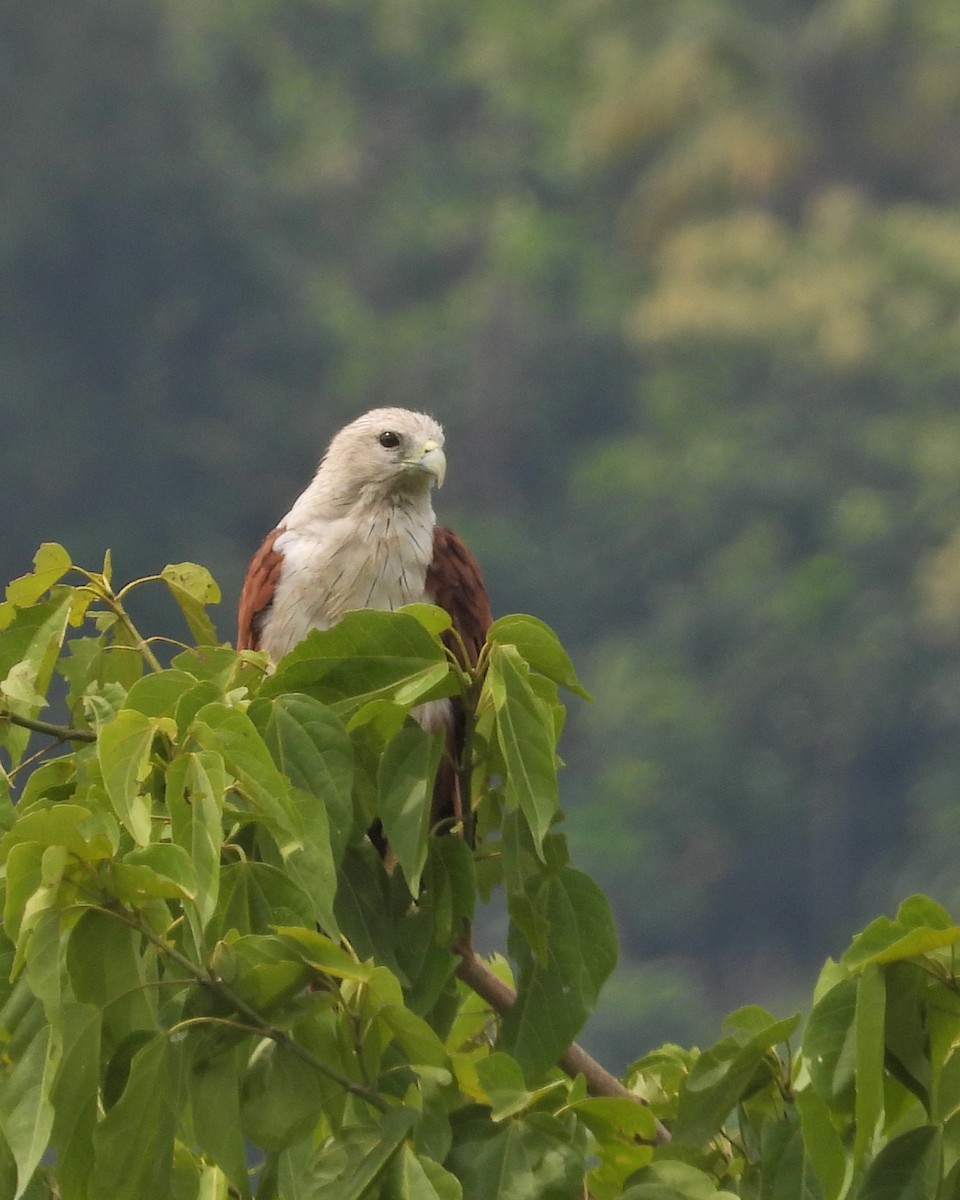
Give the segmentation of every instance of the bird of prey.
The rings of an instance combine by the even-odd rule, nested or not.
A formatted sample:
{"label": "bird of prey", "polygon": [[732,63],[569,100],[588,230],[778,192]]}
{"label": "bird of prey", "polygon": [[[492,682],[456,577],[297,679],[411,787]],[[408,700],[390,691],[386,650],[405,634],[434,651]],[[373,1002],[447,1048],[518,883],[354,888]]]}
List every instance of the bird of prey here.
{"label": "bird of prey", "polygon": [[[250,564],[240,595],[237,648],[263,649],[276,662],[314,630],[331,628],[346,611],[367,608],[393,610],[410,603],[429,602],[447,610],[471,665],[475,664],[491,619],[488,596],[477,562],[457,533],[435,523],[431,489],[443,483],[446,467],[443,429],[431,416],[399,408],[379,408],[361,416],[334,435],[312,481],[263,543]],[[414,714],[427,731],[447,727],[449,755],[438,774],[434,797],[434,819],[460,816],[455,764],[459,759],[463,719],[455,703],[444,699],[421,706]]]}

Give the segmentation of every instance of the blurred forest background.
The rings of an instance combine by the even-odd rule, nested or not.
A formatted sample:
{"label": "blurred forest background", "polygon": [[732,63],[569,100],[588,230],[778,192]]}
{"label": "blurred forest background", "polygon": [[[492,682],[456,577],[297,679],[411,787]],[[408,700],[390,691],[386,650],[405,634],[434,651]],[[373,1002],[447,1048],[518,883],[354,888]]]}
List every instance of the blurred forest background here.
{"label": "blurred forest background", "polygon": [[24,572],[39,541],[56,539],[93,567],[109,545],[123,579],[187,558],[209,565],[225,588],[219,630],[231,639],[237,590],[249,554],[307,480],[330,433],[354,414],[381,403],[426,408],[446,423],[451,467],[439,514],[467,536],[485,568],[497,612],[531,611],[555,626],[596,699],[571,708],[563,794],[575,859],[608,889],[622,933],[622,964],[586,1040],[619,1066],[659,1041],[713,1038],[719,1013],[749,1000],[788,1009],[855,929],[914,889],[960,903],[960,6],[952,0],[240,0],[4,0],[0,4],[0,569],[5,580]]}

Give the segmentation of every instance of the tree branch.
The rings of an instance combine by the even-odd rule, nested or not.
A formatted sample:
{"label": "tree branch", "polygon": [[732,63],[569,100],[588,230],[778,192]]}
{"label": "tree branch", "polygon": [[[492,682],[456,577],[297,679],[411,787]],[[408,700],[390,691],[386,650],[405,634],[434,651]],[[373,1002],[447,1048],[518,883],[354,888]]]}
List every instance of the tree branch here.
{"label": "tree branch", "polygon": [[62,742],[70,741],[92,743],[97,740],[97,735],[93,731],[61,726],[47,722],[24,717],[8,711],[2,711],[0,715],[0,721],[5,721],[28,730],[53,737]]}
{"label": "tree branch", "polygon": [[[456,973],[461,980],[491,1006],[501,1016],[505,1015],[516,1001],[516,992],[500,979],[477,957],[467,939],[458,938],[452,948],[461,960]],[[584,1076],[589,1093],[594,1096],[626,1098],[644,1106],[647,1102],[626,1088],[624,1084],[599,1064],[578,1043],[573,1043],[564,1053],[558,1064],[572,1079],[580,1074]],[[669,1132],[657,1119],[655,1145],[671,1141]]]}

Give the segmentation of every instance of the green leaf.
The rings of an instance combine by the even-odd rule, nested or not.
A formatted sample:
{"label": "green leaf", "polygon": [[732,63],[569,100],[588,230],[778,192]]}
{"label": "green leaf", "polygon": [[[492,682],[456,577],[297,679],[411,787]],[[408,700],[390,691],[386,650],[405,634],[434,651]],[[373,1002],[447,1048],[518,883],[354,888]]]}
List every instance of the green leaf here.
{"label": "green leaf", "polygon": [[257,700],[250,706],[249,716],[269,748],[277,765],[294,786],[311,795],[324,807],[329,827],[329,848],[335,863],[339,863],[352,833],[354,811],[351,797],[354,771],[354,756],[352,743],[341,721],[331,709],[310,696],[293,693],[279,696],[274,700]]}
{"label": "green leaf", "polygon": [[389,1195],[392,1200],[461,1200],[462,1190],[458,1181],[437,1162],[416,1153],[409,1145],[405,1143],[392,1161]]}
{"label": "green leaf", "polygon": [[527,1089],[522,1069],[515,1059],[503,1052],[495,1052],[477,1060],[476,1073],[480,1084],[487,1096],[491,1107],[491,1116],[494,1121],[500,1121],[528,1108],[537,1094]]}
{"label": "green leaf", "polygon": [[798,1091],[795,1098],[801,1121],[803,1146],[812,1167],[823,1189],[823,1200],[838,1200],[842,1193],[848,1177],[848,1158],[841,1138],[832,1121],[829,1108],[812,1087]]}
{"label": "green leaf", "polygon": [[846,1107],[852,1101],[855,1075],[855,1037],[854,1022],[858,984],[852,979],[845,979],[836,984],[815,1004],[807,1023],[803,1039],[803,1053],[814,1089],[824,1102],[832,1108]]}
{"label": "green leaf", "polygon": [[222,757],[210,751],[178,756],[168,767],[166,777],[166,806],[170,816],[172,841],[186,852],[193,867],[195,878],[194,904],[201,934],[216,910],[220,884],[220,860],[222,837],[222,808],[227,779]]}
{"label": "green leaf", "polygon": [[368,842],[355,847],[350,847],[345,855],[339,877],[339,887],[336,899],[336,913],[339,925],[352,947],[361,958],[373,958],[386,966],[398,976],[402,976],[395,952],[396,933],[386,873],[377,853]]}
{"label": "green leaf", "polygon": [[154,843],[129,852],[118,862],[113,865],[111,874],[114,893],[121,902],[135,908],[142,906],[145,900],[157,897],[186,901],[195,899],[197,892],[196,873],[187,851],[181,846],[171,843]]}
{"label": "green leaf", "polygon": [[150,842],[152,827],[151,818],[152,808],[150,798],[142,793],[141,785],[150,773],[150,759],[153,741],[157,731],[157,720],[131,709],[123,709],[100,729],[97,744],[97,754],[106,790],[116,815],[138,845],[145,846]]}
{"label": "green leaf", "polygon": [[304,692],[329,705],[345,720],[374,700],[400,700],[408,707],[426,700],[455,694],[459,686],[442,646],[414,616],[405,613],[364,610],[346,613],[333,629],[313,632],[278,665],[275,675],[264,681],[259,694],[273,697],[286,692]]}
{"label": "green leaf", "polygon": [[[70,618],[72,590],[59,588],[50,601],[20,610],[10,625],[0,635],[0,681],[10,680],[8,686],[16,695],[6,695],[3,707],[20,717],[35,719],[41,706],[36,700],[45,696],[53,674]],[[29,731],[0,720],[0,744],[6,748],[14,765],[21,760],[31,736]]]}
{"label": "green leaf", "polygon": [[318,1147],[302,1173],[303,1196],[312,1200],[360,1200],[361,1196],[380,1195],[379,1190],[373,1191],[374,1185],[383,1178],[419,1115],[408,1107],[389,1110],[379,1126],[359,1125],[345,1128]]}
{"label": "green leaf", "polygon": [[960,925],[908,926],[885,917],[880,917],[874,921],[862,932],[854,936],[850,947],[841,958],[841,963],[851,969],[861,969],[871,963],[884,964],[918,956],[946,946],[955,945],[960,939]]}
{"label": "green leaf", "polygon": [[311,925],[315,905],[299,885],[278,868],[255,861],[245,860],[228,864],[222,868],[217,908],[208,928],[208,937],[215,942],[232,928],[239,933],[268,933],[274,925]]}
{"label": "green leaf", "polygon": [[602,1140],[613,1134],[631,1140],[637,1138],[652,1141],[656,1136],[656,1120],[650,1107],[635,1100],[621,1097],[588,1097],[569,1104],[570,1108],[595,1136]]}
{"label": "green leaf", "polygon": [[454,1145],[444,1165],[461,1182],[464,1200],[499,1200],[503,1197],[530,1197],[539,1200],[570,1200],[583,1194],[584,1156],[571,1137],[569,1126],[544,1114],[531,1114],[495,1125],[472,1108],[453,1115]]}
{"label": "green leaf", "polygon": [[204,749],[220,754],[229,771],[235,775],[243,796],[252,810],[267,827],[277,842],[279,850],[284,857],[303,846],[297,829],[300,823],[286,781],[274,762],[269,749],[254,724],[246,713],[222,703],[210,703],[200,709],[190,731]]}
{"label": "green leaf", "polygon": [[93,1006],[71,1003],[63,1007],[63,1052],[52,1095],[55,1111],[52,1139],[56,1152],[58,1182],[63,1196],[84,1195],[87,1179],[93,1166],[94,1156],[92,1139],[98,1116],[98,1086],[100,1075],[100,1011]]}
{"label": "green leaf", "polygon": [[412,896],[418,895],[421,877],[426,863],[431,822],[434,781],[444,747],[446,735],[443,729],[429,735],[417,725],[408,725],[388,744],[380,760],[378,773],[379,813],[387,841],[401,867]]}
{"label": "green leaf", "polygon": [[278,926],[275,931],[278,936],[294,945],[302,961],[321,973],[340,979],[350,979],[359,982],[368,982],[375,967],[370,962],[359,962],[341,946],[319,931],[307,928]]}
{"label": "green leaf", "polygon": [[0,1089],[0,1127],[15,1161],[17,1169],[17,1188],[12,1200],[17,1200],[24,1192],[48,1145],[54,1120],[51,1091],[62,1048],[60,1037],[48,1026],[44,1025],[32,1037],[26,1046],[17,1052],[12,1045],[6,1053],[11,1062],[6,1066],[3,1085]]}
{"label": "green leaf", "polygon": [[486,639],[490,645],[514,646],[526,662],[536,671],[572,692],[586,699],[590,697],[578,680],[573,664],[553,630],[538,618],[523,614],[512,614],[495,620],[487,632]]}
{"label": "green leaf", "polygon": [[324,1090],[316,1069],[282,1044],[263,1040],[254,1052],[241,1084],[241,1121],[244,1135],[266,1151],[280,1151],[307,1136],[318,1122],[322,1109]]}
{"label": "green leaf", "polygon": [[169,1183],[171,1175],[176,1117],[172,1078],[171,1048],[166,1034],[156,1034],[144,1043],[133,1056],[126,1084],[120,1097],[97,1125],[93,1134],[95,1162],[89,1185],[88,1200],[169,1200]]}
{"label": "green leaf", "polygon": [[855,1045],[855,1076],[856,1080],[854,1168],[858,1167],[871,1144],[877,1124],[883,1114],[884,1104],[884,1074],[886,983],[883,973],[875,963],[867,965],[858,980],[854,1025]]}
{"label": "green leaf", "polygon": [[207,1053],[207,1045],[203,1039],[193,1037],[193,1056],[187,1082],[194,1136],[201,1150],[218,1164],[233,1187],[244,1197],[250,1194],[240,1116],[240,1079],[246,1064],[246,1050],[238,1047],[231,1047],[212,1054]]}
{"label": "green leaf", "polygon": [[424,603],[414,603],[402,607],[398,611],[413,617],[430,633],[436,637],[440,636],[451,628],[453,623],[451,615],[448,611],[435,605]]}
{"label": "green leaf", "polygon": [[673,1132],[676,1141],[698,1146],[720,1130],[729,1115],[751,1089],[759,1072],[767,1079],[770,1075],[763,1064],[768,1052],[776,1045],[787,1040],[800,1023],[798,1015],[779,1021],[773,1021],[745,1041],[741,1038],[727,1037],[702,1053],[681,1086],[678,1116]]}
{"label": "green leaf", "polygon": [[131,686],[124,702],[124,708],[132,709],[148,717],[175,717],[178,706],[185,694],[196,687],[196,679],[184,671],[171,668],[146,675]]}
{"label": "green leaf", "polygon": [[617,937],[607,898],[589,877],[571,867],[563,867],[543,878],[527,897],[531,911],[546,929],[546,953],[538,956],[511,922],[510,949],[520,965],[517,1001],[503,1020],[501,1034],[502,1046],[516,1057],[528,1078],[533,1079],[556,1062],[574,1038],[595,1005],[601,986],[614,968],[617,958]]}
{"label": "green leaf", "polygon": [[220,589],[207,569],[191,562],[167,565],[161,573],[161,577],[179,606],[198,645],[216,645],[218,641],[215,628],[205,610],[207,605],[219,603],[221,596]]}
{"label": "green leaf", "polygon": [[47,542],[41,545],[34,557],[34,571],[12,581],[6,588],[6,599],[18,608],[31,607],[71,569],[72,563],[68,553],[60,544]]}
{"label": "green leaf", "polygon": [[506,768],[505,795],[508,806],[522,812],[529,826],[538,852],[557,811],[558,792],[554,721],[552,713],[530,686],[527,667],[513,646],[494,646],[484,690],[489,689],[496,715],[495,734]]}
{"label": "green leaf", "polygon": [[138,1030],[154,1030],[157,1024],[156,1007],[157,999],[140,946],[139,935],[119,920],[99,911],[89,910],[82,915],[71,933],[67,948],[67,968],[73,990],[78,1001],[95,1006],[103,1012],[104,1028],[114,1045]]}
{"label": "green leaf", "polygon": [[623,1191],[621,1200],[733,1200],[733,1193],[718,1190],[712,1177],[690,1165],[680,1162],[662,1161],[644,1168],[634,1177],[637,1181]]}
{"label": "green leaf", "polygon": [[413,1068],[431,1068],[439,1070],[443,1075],[433,1075],[442,1082],[449,1082],[449,1056],[440,1038],[428,1024],[401,1004],[386,1004],[378,1009],[377,1016],[388,1027],[397,1043],[403,1050]]}
{"label": "green leaf", "polygon": [[941,1152],[941,1137],[939,1129],[925,1125],[911,1130],[887,1143],[872,1162],[857,1194],[857,1200],[932,1200],[937,1194],[937,1186],[940,1176]]}

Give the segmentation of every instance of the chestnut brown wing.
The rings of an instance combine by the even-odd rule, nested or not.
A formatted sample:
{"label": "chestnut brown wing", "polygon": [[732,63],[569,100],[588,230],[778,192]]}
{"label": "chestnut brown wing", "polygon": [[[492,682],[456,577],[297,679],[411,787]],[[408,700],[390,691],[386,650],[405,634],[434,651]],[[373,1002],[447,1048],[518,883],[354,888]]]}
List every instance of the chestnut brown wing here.
{"label": "chestnut brown wing", "polygon": [[282,568],[284,556],[282,552],[275,549],[275,542],[283,530],[280,526],[269,534],[251,561],[240,595],[238,617],[237,649],[259,649],[262,622],[271,605]]}
{"label": "chestnut brown wing", "polygon": [[[492,619],[489,600],[479,566],[461,538],[451,530],[436,525],[434,532],[434,555],[427,573],[425,590],[431,601],[448,612],[466,650],[470,666],[475,665]],[[446,751],[441,760],[434,786],[432,817],[433,825],[464,821],[467,840],[472,842],[472,815],[463,811],[459,776],[464,750],[465,716],[461,699],[452,700],[452,725],[448,730]],[[444,639],[451,650],[459,656],[460,652],[456,639],[447,635]]]}
{"label": "chestnut brown wing", "polygon": [[[488,595],[478,563],[461,538],[451,530],[437,525],[434,529],[433,558],[427,572],[425,590],[433,603],[445,609],[451,616],[454,628],[462,639],[469,658],[469,665],[475,665],[492,619]],[[455,648],[454,639],[450,639],[451,649]]]}

